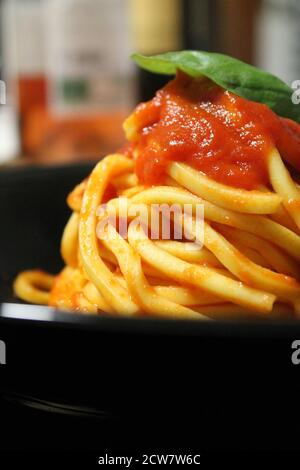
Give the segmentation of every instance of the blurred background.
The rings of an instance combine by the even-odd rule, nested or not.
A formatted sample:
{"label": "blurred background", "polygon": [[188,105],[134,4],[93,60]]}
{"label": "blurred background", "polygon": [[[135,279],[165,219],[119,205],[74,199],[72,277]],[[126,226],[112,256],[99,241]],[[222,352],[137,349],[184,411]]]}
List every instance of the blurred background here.
{"label": "blurred background", "polygon": [[150,99],[157,88],[165,83],[166,78],[138,70],[129,58],[131,52],[136,51],[146,54],[155,54],[171,50],[194,49],[222,52],[256,65],[276,74],[290,84],[293,80],[300,79],[300,0],[0,0],[0,163],[59,163],[96,159],[122,146],[124,139],[121,123],[138,101]]}

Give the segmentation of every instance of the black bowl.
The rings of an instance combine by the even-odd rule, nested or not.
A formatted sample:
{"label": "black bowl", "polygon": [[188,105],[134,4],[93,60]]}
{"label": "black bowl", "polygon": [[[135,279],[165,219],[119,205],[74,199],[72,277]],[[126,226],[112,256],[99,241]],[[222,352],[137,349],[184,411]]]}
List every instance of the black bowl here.
{"label": "black bowl", "polygon": [[[202,436],[202,444],[245,447],[254,436],[251,431],[255,426],[255,438],[258,446],[277,443],[288,445],[293,442],[292,433],[281,432],[291,412],[295,417],[299,412],[297,404],[300,371],[291,361],[292,341],[300,337],[300,323],[295,321],[225,322],[198,322],[155,319],[129,319],[59,312],[51,308],[26,305],[17,300],[12,293],[12,282],[15,275],[23,269],[40,268],[55,273],[63,266],[59,251],[60,238],[69,213],[65,199],[70,190],[90,172],[92,165],[3,169],[0,173],[0,302],[0,339],[6,343],[6,366],[0,366],[2,379],[0,389],[3,399],[12,406],[25,406],[35,412],[65,415],[67,419],[94,419],[103,423],[123,419],[123,423],[155,423],[155,435],[159,436],[164,422],[172,439],[180,438],[181,444],[189,436],[189,444],[194,440],[182,423],[189,427],[193,419],[199,426],[197,437]],[[121,437],[123,443],[129,439],[128,428]],[[136,432],[134,439],[141,439],[143,432]]]}

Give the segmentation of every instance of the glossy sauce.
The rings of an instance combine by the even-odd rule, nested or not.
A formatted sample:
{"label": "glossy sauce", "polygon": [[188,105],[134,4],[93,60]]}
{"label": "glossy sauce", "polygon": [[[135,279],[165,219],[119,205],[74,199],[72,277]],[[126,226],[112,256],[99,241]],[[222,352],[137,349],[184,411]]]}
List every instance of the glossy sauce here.
{"label": "glossy sauce", "polygon": [[152,100],[138,106],[132,116],[137,130],[136,143],[137,149],[136,172],[142,184],[159,184],[164,182],[167,167],[171,161],[183,161],[217,181],[231,186],[250,189],[269,184],[266,161],[269,152],[275,144],[286,159],[300,169],[300,126],[292,121],[280,118],[265,105],[243,99],[217,86],[208,80],[193,79],[179,72],[177,77],[160,90]]}

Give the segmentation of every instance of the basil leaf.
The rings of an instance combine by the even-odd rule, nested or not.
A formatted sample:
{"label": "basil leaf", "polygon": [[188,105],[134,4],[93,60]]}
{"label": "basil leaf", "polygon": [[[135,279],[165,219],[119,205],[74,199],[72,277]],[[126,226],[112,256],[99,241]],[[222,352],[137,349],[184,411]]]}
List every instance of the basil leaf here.
{"label": "basil leaf", "polygon": [[279,115],[292,119],[300,123],[300,106],[293,104],[291,99],[293,90],[280,79],[269,73],[231,57],[222,54],[199,51],[188,51],[170,52],[153,56],[145,56],[138,54],[133,54],[132,58],[141,68],[155,73],[171,75],[175,74],[178,68],[192,77],[199,77],[203,76],[207,77],[220,86],[233,93],[249,100],[262,103],[268,106]]}

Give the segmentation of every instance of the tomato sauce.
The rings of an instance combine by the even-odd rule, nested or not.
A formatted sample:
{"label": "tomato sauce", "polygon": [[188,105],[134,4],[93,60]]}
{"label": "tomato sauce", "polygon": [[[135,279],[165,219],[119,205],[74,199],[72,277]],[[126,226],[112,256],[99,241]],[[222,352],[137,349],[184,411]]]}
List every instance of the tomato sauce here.
{"label": "tomato sauce", "polygon": [[206,79],[193,79],[180,72],[177,77],[160,90],[152,100],[137,107],[133,114],[134,122],[138,130],[135,140],[137,149],[136,172],[141,183],[150,185],[164,183],[167,167],[172,160],[184,162],[219,182],[238,188],[253,189],[269,184],[266,160],[271,148],[275,145],[287,160],[300,168],[300,126],[292,121],[281,118],[265,105],[246,100],[223,89]]}

